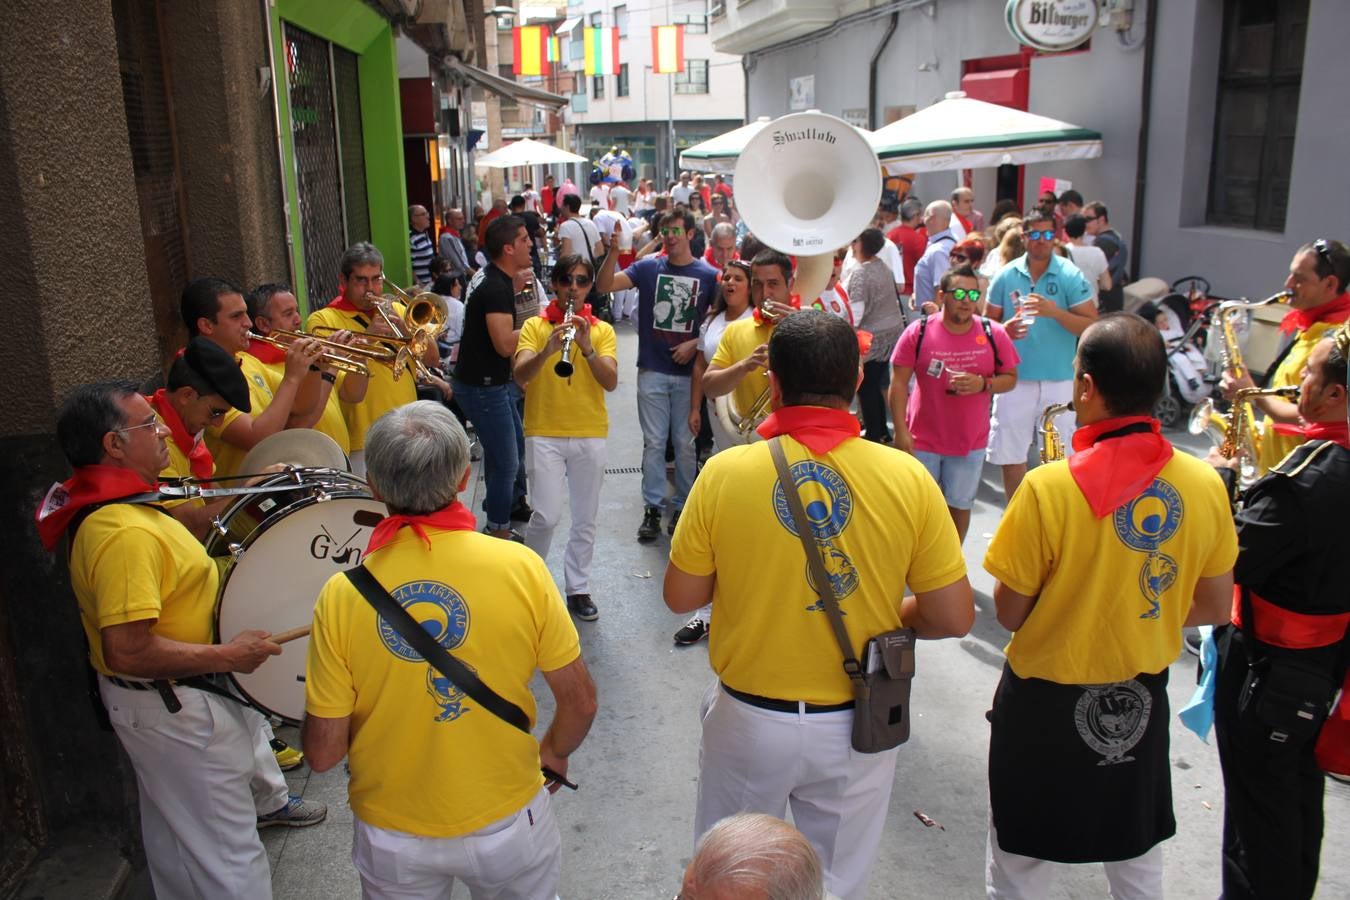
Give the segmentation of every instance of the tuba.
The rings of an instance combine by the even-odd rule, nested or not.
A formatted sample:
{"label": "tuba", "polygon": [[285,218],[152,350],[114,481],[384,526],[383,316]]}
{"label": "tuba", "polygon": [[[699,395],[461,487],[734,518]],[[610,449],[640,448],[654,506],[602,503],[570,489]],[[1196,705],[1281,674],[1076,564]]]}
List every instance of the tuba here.
{"label": "tuba", "polygon": [[1064,459],[1065,453],[1063,440],[1053,420],[1060,414],[1073,409],[1073,404],[1069,402],[1050,405],[1044,409],[1041,415],[1038,431],[1041,437],[1040,462],[1045,464]]}
{"label": "tuba", "polygon": [[[786,115],[766,125],[748,141],[735,164],[736,210],[758,240],[773,249],[797,258],[793,289],[805,305],[820,295],[830,278],[835,250],[852,242],[871,223],[882,193],[881,167],[875,152],[863,134],[843,120],[814,110]],[[755,429],[771,411],[767,387],[745,411],[737,410],[730,394],[713,400],[714,412],[727,431],[747,443],[756,439]]]}

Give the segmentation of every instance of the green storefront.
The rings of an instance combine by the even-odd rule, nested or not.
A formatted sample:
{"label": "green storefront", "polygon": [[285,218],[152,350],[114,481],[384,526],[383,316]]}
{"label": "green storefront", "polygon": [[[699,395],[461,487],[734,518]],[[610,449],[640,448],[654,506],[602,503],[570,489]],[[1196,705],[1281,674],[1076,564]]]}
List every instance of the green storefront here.
{"label": "green storefront", "polygon": [[406,197],[397,57],[391,22],[362,0],[277,0],[271,7],[271,38],[280,122],[291,125],[281,129],[284,186],[289,212],[287,227],[297,298],[310,309],[324,306],[337,292],[340,256],[347,245],[369,240],[384,254],[386,278],[403,287],[411,283]]}

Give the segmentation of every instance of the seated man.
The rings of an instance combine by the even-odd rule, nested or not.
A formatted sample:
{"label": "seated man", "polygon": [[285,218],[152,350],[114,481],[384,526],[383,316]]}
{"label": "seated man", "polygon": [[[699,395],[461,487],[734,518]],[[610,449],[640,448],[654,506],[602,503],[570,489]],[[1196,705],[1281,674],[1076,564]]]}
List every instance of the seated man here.
{"label": "seated man", "polygon": [[469,440],[455,417],[439,403],[418,401],[385,414],[369,429],[366,461],[371,491],[392,514],[374,530],[364,563],[370,573],[445,648],[533,724],[536,709],[529,680],[539,668],[557,703],[553,721],[540,740],[497,717],[431,664],[382,619],[344,574],[334,575],[317,598],[306,670],[306,711],[301,742],[313,770],[323,772],[349,757],[349,798],[354,817],[353,859],[368,897],[449,896],[456,878],[466,881],[473,896],[555,897],[560,876],[561,842],[541,766],[565,778],[569,757],[583,741],[596,711],[595,689],[580,654],[578,635],[544,563],[528,548],[476,533],[474,516],[457,498],[469,478]]}

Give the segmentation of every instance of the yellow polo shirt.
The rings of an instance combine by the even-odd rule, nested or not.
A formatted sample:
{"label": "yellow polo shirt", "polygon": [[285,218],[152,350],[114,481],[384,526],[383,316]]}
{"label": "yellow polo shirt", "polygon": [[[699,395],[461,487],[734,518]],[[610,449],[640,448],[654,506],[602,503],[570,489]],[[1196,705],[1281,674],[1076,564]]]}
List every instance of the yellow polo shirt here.
{"label": "yellow polo shirt", "polygon": [[[306,669],[306,713],[325,718],[350,718],[349,799],[353,812],[370,825],[429,837],[454,837],[472,832],[523,807],[543,784],[537,740],[490,713],[450,684],[379,617],[344,575],[329,579],[316,603]],[[402,528],[392,542],[365,558],[370,572],[453,655],[471,668],[495,692],[519,706],[534,723],[537,709],[528,684],[535,670],[554,671],[579,658],[578,635],[546,565],[525,546],[473,532],[426,529],[431,549],[409,528]]]}
{"label": "yellow polo shirt", "polygon": [[[722,368],[727,368],[749,357],[757,347],[768,342],[774,326],[767,324],[758,324],[752,316],[732,322],[726,326],[714,355],[708,364]],[[765,368],[758,368],[744,377],[733,391],[732,398],[737,415],[743,417],[761,395],[768,390],[768,380]]]}
{"label": "yellow polo shirt", "polygon": [[[1339,327],[1339,323],[1333,324],[1319,322],[1297,335],[1291,348],[1269,381],[1269,387],[1281,387],[1296,386],[1301,383],[1303,371],[1317,343],[1330,331]],[[1307,439],[1301,435],[1287,435],[1276,432],[1271,421],[1266,420],[1259,444],[1257,457],[1261,474],[1265,473]]]}
{"label": "yellow polo shirt", "polygon": [[1039,598],[1026,621],[1013,635],[1006,649],[1007,660],[1018,677],[1044,679],[1063,684],[1114,683],[1167,668],[1179,655],[1182,625],[1192,605],[1198,578],[1219,576],[1232,569],[1237,555],[1237,539],[1225,489],[1213,467],[1183,452],[1176,452],[1143,494],[1105,518],[1097,519],[1070,474],[1066,460],[1031,470],[1009,503],[983,561],[985,570],[1020,595]]}
{"label": "yellow polo shirt", "polygon": [[[237,356],[248,387],[251,407],[250,415],[255,418],[272,403],[275,393],[280,388],[282,376],[247,352]],[[243,413],[231,407],[225,414],[219,425],[208,425],[205,434],[206,443],[212,453],[215,465],[215,474],[219,477],[228,477],[239,473],[239,468],[248,451],[227,443],[222,437],[225,430]]]}
{"label": "yellow polo shirt", "polygon": [[109,626],[144,620],[156,620],[150,631],[156,635],[183,642],[205,644],[213,642],[213,617],[218,586],[218,568],[195,537],[173,517],[144,505],[112,503],[91,513],[78,528],[71,550],[70,569],[72,587],[79,604],[81,619],[89,645],[91,665],[102,674],[117,675],[104,662],[100,631]]}
{"label": "yellow polo shirt", "polygon": [[[806,557],[766,442],[729,448],[710,458],[694,484],[671,542],[670,563],[693,575],[716,574],[713,590],[714,629],[710,629],[709,662],[722,681],[734,689],[763,696],[821,704],[842,703],[854,697],[829,620],[809,581]],[[860,655],[868,637],[902,626],[898,609],[906,587],[915,592],[935,590],[964,578],[967,571],[956,532],[939,488],[916,458],[883,445],[852,437],[822,456],[813,456],[794,439],[784,437],[784,450],[832,580],[854,651]]]}
{"label": "yellow polo shirt", "polygon": [[[344,453],[350,453],[350,441],[349,434],[342,411],[338,392],[347,373],[338,372],[336,381],[328,395],[323,412],[318,421],[310,427],[330,437],[340,446]],[[284,375],[285,363],[259,363],[272,372],[278,384]]]}
{"label": "yellow polo shirt", "polygon": [[[572,357],[575,372],[568,378],[561,378],[554,371],[554,366],[561,357],[561,350],[554,353],[544,363],[544,367],[528,384],[525,394],[524,432],[526,436],[605,438],[609,431],[604,389],[597,381],[578,347],[574,347]],[[536,316],[527,320],[521,330],[517,350],[543,351],[554,327],[545,317]],[[597,354],[617,360],[617,341],[613,326],[598,320],[590,329],[592,347]]]}
{"label": "yellow polo shirt", "polygon": [[[396,382],[389,366],[371,362],[367,391],[363,400],[356,404],[340,403],[347,427],[350,451],[364,450],[366,434],[371,424],[386,412],[416,400],[416,379],[413,372],[404,371]],[[328,306],[314,311],[307,320],[306,329],[312,333],[317,325],[365,333],[370,322],[370,316],[362,313],[348,312]],[[393,308],[400,318],[406,313],[403,304],[395,303]]]}

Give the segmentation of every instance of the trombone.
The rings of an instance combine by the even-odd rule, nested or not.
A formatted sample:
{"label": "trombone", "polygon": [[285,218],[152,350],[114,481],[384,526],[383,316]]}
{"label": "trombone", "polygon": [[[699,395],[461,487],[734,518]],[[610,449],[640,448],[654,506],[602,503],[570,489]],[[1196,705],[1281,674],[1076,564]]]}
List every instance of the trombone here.
{"label": "trombone", "polygon": [[[430,292],[423,292],[413,295],[389,282],[394,294],[380,295],[374,299],[373,309],[386,322],[393,335],[382,335],[354,332],[352,344],[335,344],[350,355],[357,355],[391,367],[394,380],[398,380],[405,368],[412,368],[419,381],[430,373],[421,359],[448,322],[448,306],[440,295]],[[313,330],[316,335],[344,330],[328,326],[316,326]],[[394,302],[405,302],[406,313],[399,317],[393,307]]]}
{"label": "trombone", "polygon": [[351,346],[300,332],[278,329],[267,335],[249,332],[249,338],[287,351],[296,341],[307,338],[318,341],[324,349],[319,359],[331,368],[351,374],[366,376],[370,375],[370,370],[360,357],[368,358],[380,363],[384,360],[368,354],[364,349]]}

